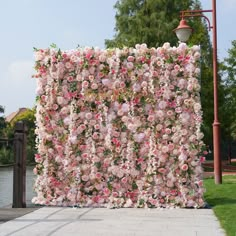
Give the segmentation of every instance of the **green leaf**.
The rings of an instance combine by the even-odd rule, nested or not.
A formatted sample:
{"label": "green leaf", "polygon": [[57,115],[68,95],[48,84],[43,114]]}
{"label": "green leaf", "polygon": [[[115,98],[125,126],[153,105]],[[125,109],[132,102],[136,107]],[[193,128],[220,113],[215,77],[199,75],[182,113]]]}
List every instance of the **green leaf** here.
{"label": "green leaf", "polygon": [[52,48],[57,48],[57,45],[54,43],[53,43],[49,46]]}
{"label": "green leaf", "polygon": [[109,181],[107,184],[108,189],[111,191],[112,191],[112,185]]}
{"label": "green leaf", "polygon": [[132,184],[132,189],[134,190],[138,189],[138,187],[136,183],[134,181]]}
{"label": "green leaf", "polygon": [[107,156],[111,154],[111,150],[110,149],[106,149],[104,152],[104,155]]}
{"label": "green leaf", "polygon": [[145,201],[143,200],[145,199],[140,199],[139,201],[139,205],[143,205]]}

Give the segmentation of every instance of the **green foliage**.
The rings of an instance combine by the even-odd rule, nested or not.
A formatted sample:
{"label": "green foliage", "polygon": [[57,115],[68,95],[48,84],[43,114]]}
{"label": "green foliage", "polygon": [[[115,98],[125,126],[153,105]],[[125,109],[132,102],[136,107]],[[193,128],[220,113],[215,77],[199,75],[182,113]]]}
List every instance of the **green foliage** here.
{"label": "green foliage", "polygon": [[[6,142],[7,143],[3,142],[5,143],[0,142],[0,164],[6,164],[13,163],[13,148],[11,144]],[[7,128],[7,124],[5,118],[2,116],[0,116],[0,138],[7,138],[8,136],[6,128]],[[0,105],[0,113],[4,113],[5,111],[4,107]]]}
{"label": "green foliage", "polygon": [[3,106],[1,104],[0,106],[0,113],[4,113],[5,110]]}
{"label": "green foliage", "polygon": [[224,176],[223,179],[223,184],[221,185],[215,185],[214,183],[214,179],[206,179],[204,180],[204,184],[206,189],[205,198],[206,201],[213,209],[222,226],[225,230],[228,236],[235,236],[236,230],[236,176]]}
{"label": "green foliage", "polygon": [[0,151],[0,164],[4,164],[2,165],[9,164],[13,164],[14,160],[14,156],[13,149],[12,145],[6,145],[8,146],[3,145],[5,146],[1,146]]}
{"label": "green foliage", "polygon": [[174,36],[173,29],[178,25],[179,19],[179,12],[190,7],[193,1],[191,0],[181,0],[183,1],[175,0],[120,0],[116,2],[114,7],[117,11],[116,16],[116,24],[115,29],[116,33],[114,39],[105,41],[106,47],[121,47],[125,46],[132,47],[138,43],[146,43],[150,47],[162,46],[163,43],[167,41],[173,45],[177,43],[178,39]]}
{"label": "green foliage", "polygon": [[[6,135],[4,135],[4,130],[6,127],[6,122],[4,117],[2,116],[0,116],[0,138]],[[1,104],[0,107],[0,115],[2,112],[3,114],[5,110],[3,106]]]}
{"label": "green foliage", "polygon": [[6,129],[7,137],[9,138],[13,138],[14,136],[14,130],[16,122],[21,121],[23,121],[26,125],[28,130],[27,135],[27,162],[30,163],[34,162],[34,154],[36,153],[35,144],[35,137],[36,139],[35,132],[35,109],[27,109],[26,111],[22,113],[15,117],[7,127]]}
{"label": "green foliage", "polygon": [[226,134],[229,139],[236,139],[236,40],[235,40],[233,41],[232,42],[232,48],[228,50],[228,57],[224,59],[224,60],[220,65],[220,70],[222,74],[222,86],[224,86],[224,101],[225,105],[222,108],[222,112],[225,128],[224,126]]}
{"label": "green foliage", "polygon": [[27,160],[29,163],[34,162],[34,154],[36,153],[35,144],[35,138],[36,140],[35,131],[35,109],[27,109],[26,111],[18,115],[12,122],[12,126],[15,127],[15,123],[19,121],[24,121],[24,122],[26,125],[28,130],[27,135]]}

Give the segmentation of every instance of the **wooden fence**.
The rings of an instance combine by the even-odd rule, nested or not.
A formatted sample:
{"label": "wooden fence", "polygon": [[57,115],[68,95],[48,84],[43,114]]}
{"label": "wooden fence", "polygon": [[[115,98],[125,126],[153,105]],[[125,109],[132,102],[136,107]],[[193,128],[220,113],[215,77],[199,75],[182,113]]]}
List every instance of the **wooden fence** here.
{"label": "wooden fence", "polygon": [[1,143],[4,142],[6,143],[13,142],[14,158],[14,163],[13,182],[13,202],[12,207],[15,208],[25,208],[26,206],[26,159],[27,152],[26,154],[27,136],[27,128],[24,122],[20,121],[16,123],[15,128],[14,137],[15,138],[11,139],[0,138]]}

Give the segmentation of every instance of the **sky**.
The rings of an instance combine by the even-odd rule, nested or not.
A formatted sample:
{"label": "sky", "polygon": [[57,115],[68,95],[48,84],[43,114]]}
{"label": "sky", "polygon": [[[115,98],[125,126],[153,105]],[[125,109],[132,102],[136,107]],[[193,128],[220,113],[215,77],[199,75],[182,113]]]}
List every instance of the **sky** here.
{"label": "sky", "polygon": [[[76,48],[78,44],[81,46],[97,46],[101,48],[105,48],[104,39],[112,39],[115,33],[114,29],[115,25],[115,10],[113,7],[116,0],[36,0],[0,0],[0,29],[1,35],[0,42],[0,105],[5,106],[5,111],[4,115],[6,116],[22,107],[32,108],[35,104],[36,79],[30,77],[34,72],[34,56],[33,47],[40,48],[47,48],[53,43],[63,50]],[[217,22],[218,56],[220,60],[227,56],[227,52],[231,45],[231,40],[236,40],[236,31],[231,28],[236,22],[236,0],[217,0]],[[212,9],[212,0],[201,0],[203,10]],[[211,20],[211,14],[207,15]]]}

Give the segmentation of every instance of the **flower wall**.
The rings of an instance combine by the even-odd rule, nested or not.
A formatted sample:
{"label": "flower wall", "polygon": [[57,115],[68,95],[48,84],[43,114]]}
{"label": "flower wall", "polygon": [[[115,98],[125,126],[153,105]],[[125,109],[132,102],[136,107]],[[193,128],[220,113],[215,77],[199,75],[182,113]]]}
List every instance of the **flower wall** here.
{"label": "flower wall", "polygon": [[200,88],[198,78],[200,71],[197,65],[200,55],[198,46],[189,47],[182,43],[177,47],[171,47],[167,42],[161,47],[148,49],[144,43],[133,48],[113,49],[101,50],[97,48],[79,48],[74,50],[64,51],[53,48],[36,50],[35,54],[36,60],[37,96],[36,128],[38,153],[35,157],[37,164],[34,170],[37,177],[35,184],[35,190],[37,195],[32,201],[38,204],[68,206],[144,207],[200,207],[204,205],[203,194],[201,162],[205,159],[202,155],[204,146],[202,141],[203,135],[200,130],[202,115],[199,92]]}

